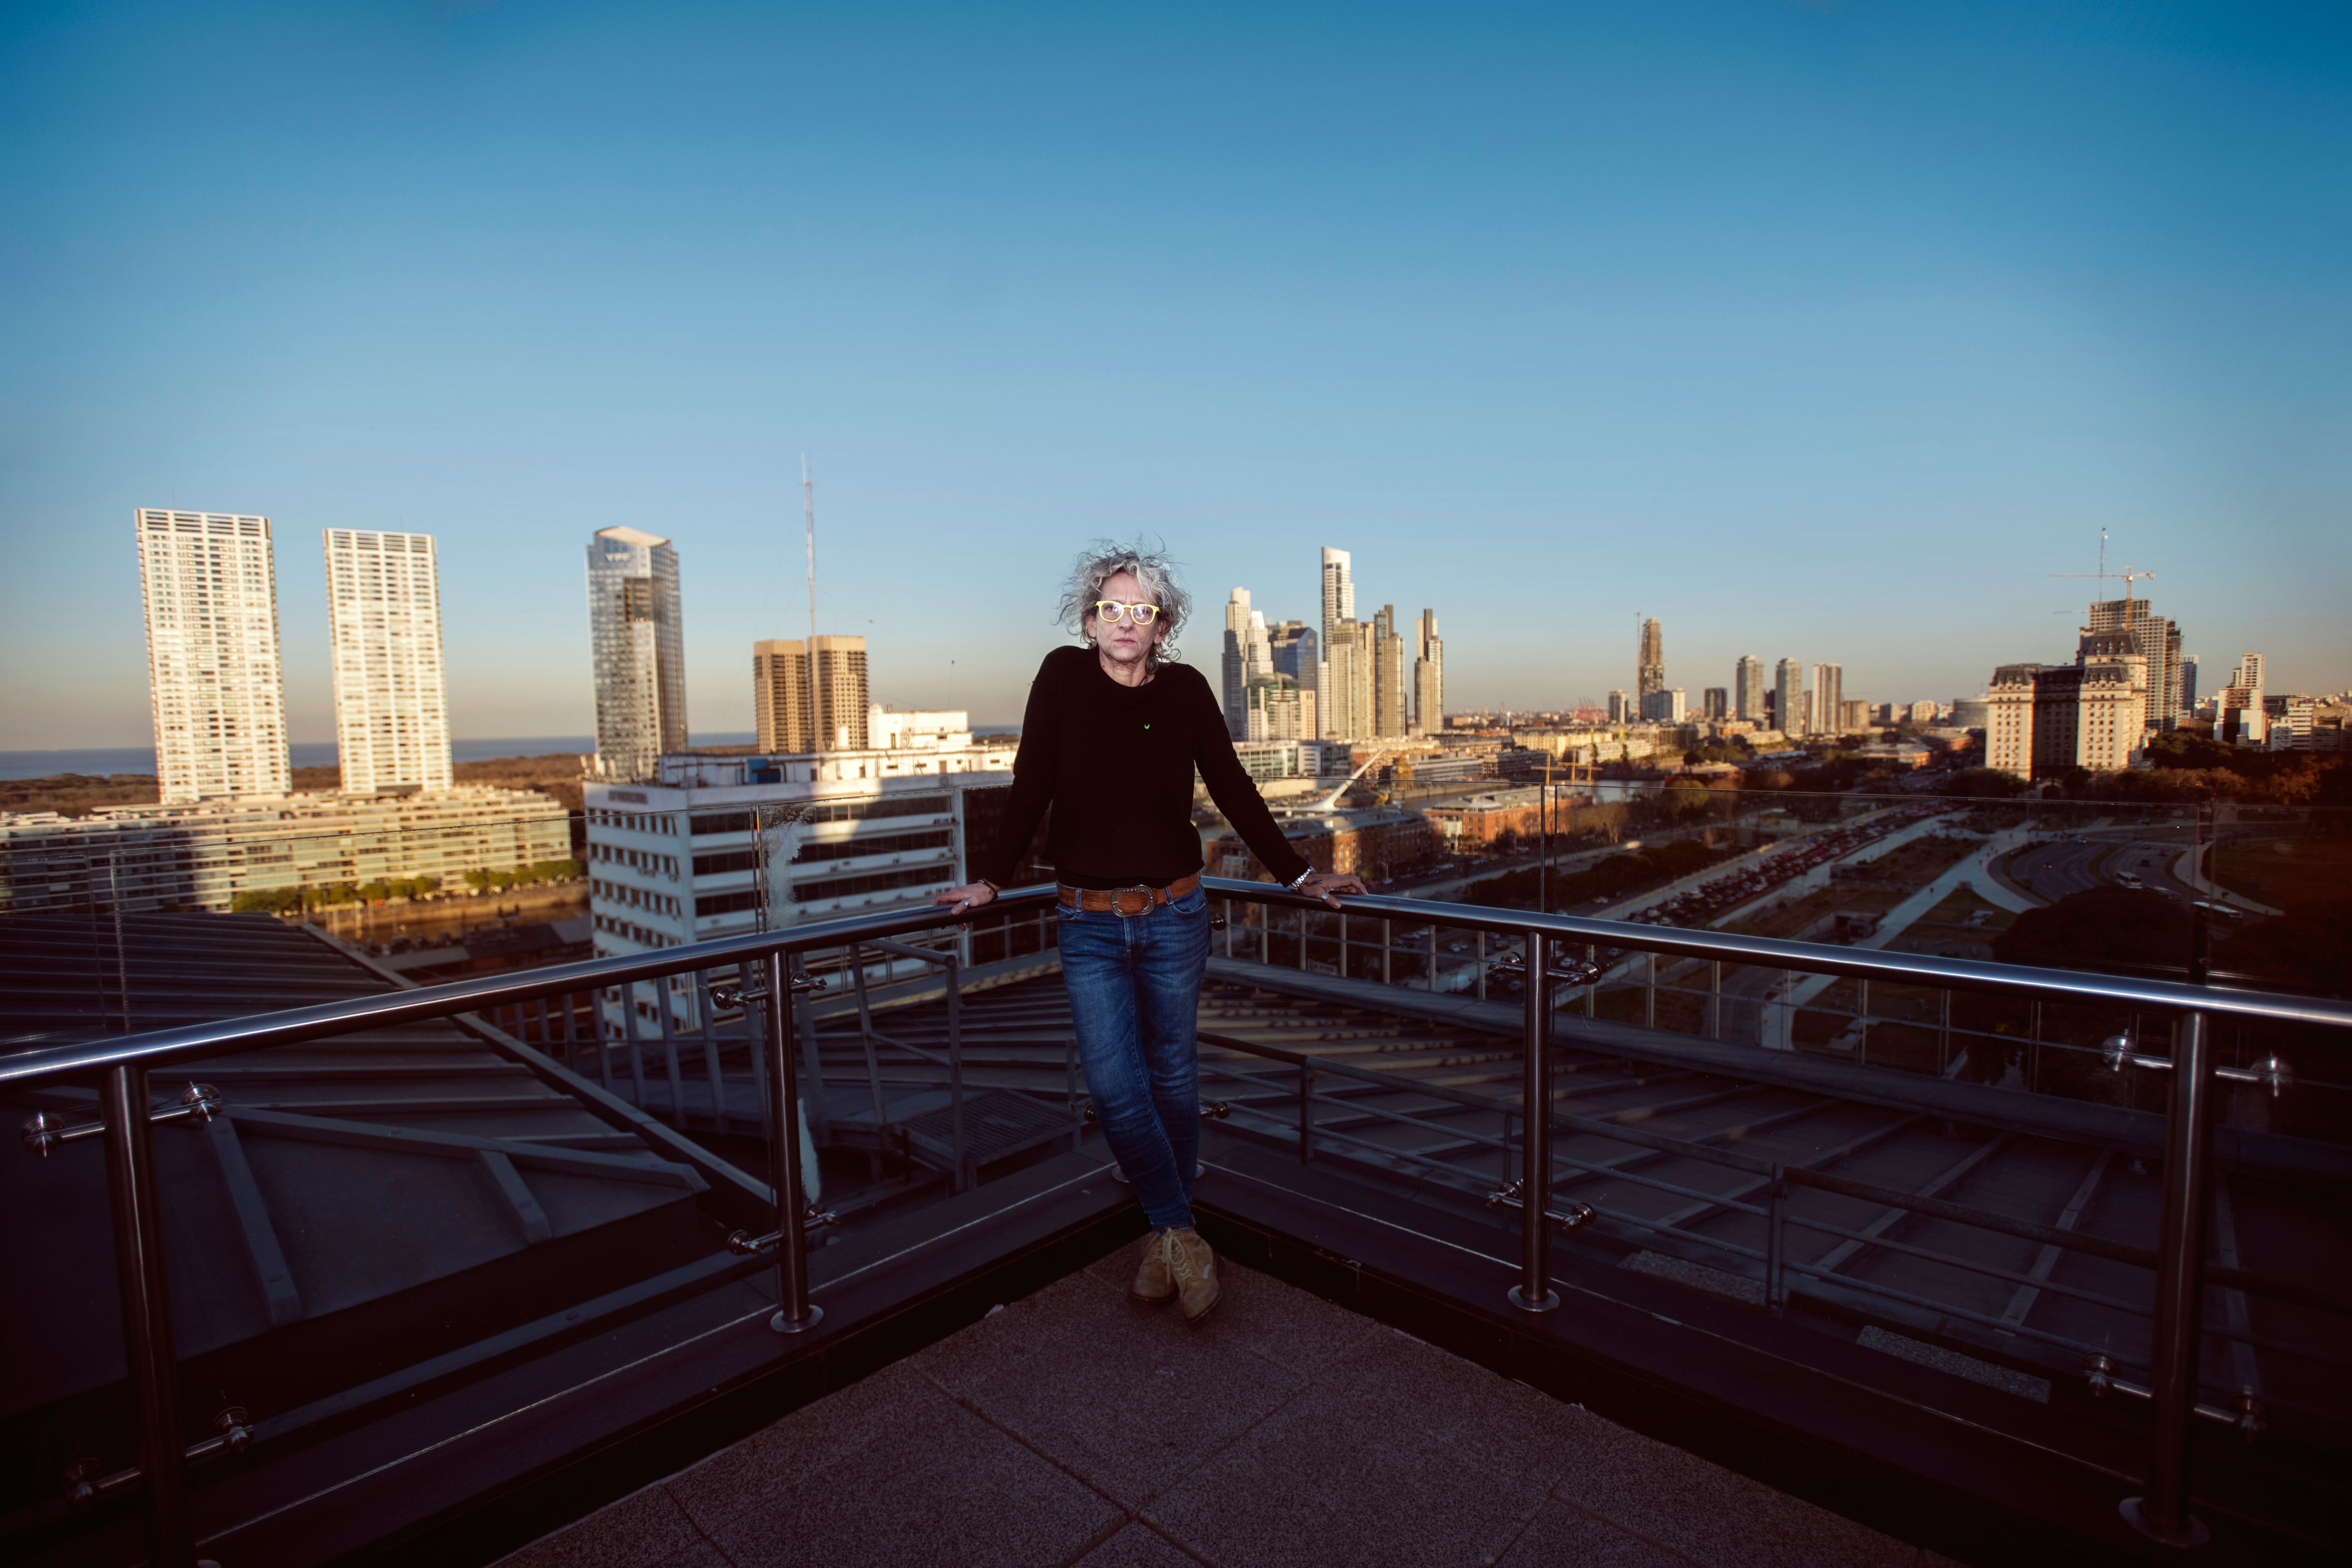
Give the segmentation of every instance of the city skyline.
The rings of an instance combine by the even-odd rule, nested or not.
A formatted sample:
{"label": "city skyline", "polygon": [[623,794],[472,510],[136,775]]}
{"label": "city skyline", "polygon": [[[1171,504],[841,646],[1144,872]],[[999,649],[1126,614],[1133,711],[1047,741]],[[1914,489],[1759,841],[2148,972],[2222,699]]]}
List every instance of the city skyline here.
{"label": "city skyline", "polygon": [[[330,674],[340,682],[345,665],[354,658],[353,640],[363,635],[377,643],[400,642],[410,662],[438,682],[438,574],[430,535],[372,533],[323,530],[327,549],[327,587],[331,628]],[[629,528],[602,530],[590,545],[591,622],[602,638],[604,622],[643,621],[661,623],[649,632],[654,640],[625,662],[647,662],[646,679],[663,694],[647,723],[661,737],[625,767],[641,770],[658,752],[694,742],[683,721],[682,682],[676,662],[691,622],[682,616],[678,552],[673,541]],[[2154,616],[2147,599],[2093,599],[2083,617],[2077,639],[2085,643],[2099,627],[2122,637],[2137,652],[2146,645],[2140,686],[2153,727],[2157,711],[2174,711],[2164,704],[2177,701],[2184,691],[2180,668],[2189,668],[2188,689],[2193,691],[2195,656],[2182,653],[2182,632],[2171,618]],[[421,586],[411,586],[414,603],[393,606],[430,623],[425,647],[409,647],[418,642],[414,626],[396,636],[379,624],[362,635],[360,622],[338,601],[347,596],[351,582],[339,579],[338,540],[347,558],[355,541],[371,541],[371,549],[415,549],[423,557]],[[1436,636],[1434,611],[1426,609],[1414,618],[1410,640],[1393,629],[1394,605],[1385,605],[1371,619],[1354,621],[1370,658],[1385,657],[1375,651],[1390,643],[1413,645],[1393,681],[1405,704],[1406,719],[1393,731],[1384,727],[1388,696],[1374,698],[1380,707],[1365,706],[1370,721],[1355,727],[1366,738],[1386,733],[1425,732],[1438,728],[1421,717],[1424,678],[1442,692],[1445,679],[1442,660],[1433,663],[1428,655],[1442,645]],[[1251,589],[1236,587],[1224,605],[1226,653],[1220,668],[1205,668],[1202,673],[1218,681],[1223,697],[1247,696],[1249,687],[1264,677],[1275,676],[1281,664],[1270,641],[1276,635],[1314,639],[1314,629],[1297,618],[1270,623],[1266,610],[1254,605]],[[1769,684],[1777,696],[1793,668],[1803,717],[1801,729],[1790,730],[1784,718],[1779,721],[1781,731],[1794,738],[1822,735],[1832,727],[1857,728],[1841,720],[1840,713],[1889,704],[1901,709],[1924,699],[1917,694],[1899,696],[1876,691],[1866,699],[1843,699],[1842,664],[1783,659],[1780,675]],[[416,687],[416,672],[411,673],[409,696],[397,708],[398,722],[431,732],[421,751],[414,737],[397,751],[397,760],[377,764],[362,755],[359,765],[373,780],[375,766],[384,768],[384,781],[445,788],[449,738],[443,705]],[[806,643],[759,638],[754,643],[753,722],[764,746],[789,730],[797,736],[804,724],[805,695],[796,700],[772,697],[766,658],[769,654],[799,653]],[[1646,717],[1655,721],[1680,721],[1685,712],[1700,717],[1703,703],[1688,699],[1688,691],[1704,691],[1683,675],[1685,685],[1668,688],[1662,683],[1670,678],[1664,664],[1662,616],[1641,617],[1638,679],[1654,686],[1654,710]],[[1340,606],[1354,607],[1355,589],[1351,551],[1322,546],[1321,600],[1327,616]],[[241,521],[254,524],[265,552],[273,540],[268,518],[195,513],[173,514],[141,509],[142,583],[149,573],[149,520],[174,516],[232,524]],[[338,685],[334,719],[340,733],[349,733],[353,723],[383,727],[395,711],[380,700],[372,705],[362,698],[347,703]],[[858,700],[851,705],[857,717],[843,721],[850,727],[862,726],[866,686],[866,641],[861,637],[824,635],[818,645],[855,650]],[[1474,712],[1482,710],[1565,711],[1580,706],[1601,707],[1587,697],[1549,702],[1444,706],[1440,711]],[[639,591],[644,602],[635,609],[620,608],[612,585],[599,586],[600,579],[618,570],[648,579]],[[1726,689],[1727,714],[1740,717],[1737,704],[1750,669],[1760,680],[1762,663],[1744,653],[1736,659],[1732,688]],[[1612,689],[1608,694],[1613,722],[1615,700],[1622,696],[1625,719],[1641,721],[1643,696]],[[612,672],[604,668],[609,654],[590,659],[592,687],[602,692]],[[274,569],[265,568],[261,574],[274,629],[276,611]],[[169,686],[151,675],[151,705],[161,703]],[[1948,697],[1926,696],[1927,701],[1960,700],[1984,694],[1957,689]],[[1359,672],[1364,684],[1374,693],[1385,689],[1374,671]],[[345,788],[377,787],[374,784],[352,784],[352,762],[345,758]],[[1310,729],[1329,735],[1326,706]],[[838,723],[834,746],[857,743]],[[163,731],[160,721],[151,725],[149,738],[161,745]],[[936,704],[891,700],[893,705],[917,709],[936,708]],[[1236,629],[1244,643],[1238,666],[1233,653]],[[340,563],[342,577],[349,580],[354,563],[346,558]],[[423,757],[435,750],[442,760],[437,769]],[[1344,695],[1339,699],[1343,718],[1351,710]],[[1004,719],[982,720],[983,727],[1008,723]],[[387,647],[374,648],[375,662],[382,663]],[[1330,679],[1328,659],[1322,667],[1322,680]],[[799,663],[799,680],[805,682],[806,666]],[[244,549],[250,555],[257,546],[248,539]],[[281,738],[278,752],[282,757],[288,740]],[[1311,707],[1322,694],[1317,691],[1307,699]],[[277,664],[273,632],[270,661]],[[821,699],[819,707],[829,710],[835,705]],[[1824,702],[1836,705],[1837,712],[1823,709]],[[629,561],[625,570],[619,558],[625,553]],[[1228,712],[1239,711],[1227,700]],[[610,720],[600,716],[600,730]],[[422,767],[425,776],[410,777]]]}
{"label": "city skyline", "polygon": [[[1007,722],[1055,630],[1054,588],[1089,536],[1164,537],[1206,604],[1234,582],[1269,584],[1268,613],[1321,624],[1283,567],[1333,538],[1390,572],[1381,599],[1446,606],[1448,707],[1565,707],[1625,686],[1625,623],[1654,614],[1674,632],[1668,679],[1700,693],[1741,655],[1840,659],[1872,700],[1971,696],[2001,663],[2066,658],[2076,596],[2047,580],[2109,559],[2160,573],[2164,609],[2204,651],[2263,647],[2278,689],[2352,686],[2340,592],[2352,573],[2346,212],[2312,197],[2352,158],[2352,23],[2308,12],[2244,6],[2075,24],[2032,9],[1718,6],[1688,22],[1569,7],[1532,19],[1393,18],[1334,51],[1322,26],[1256,17],[1238,52],[1216,27],[1133,16],[1083,28],[936,14],[904,30],[843,15],[813,27],[727,5],[645,28],[610,15],[449,6],[398,24],[352,12],[251,32],[137,5],[112,16],[23,12],[0,24],[0,175],[25,242],[0,257],[0,285],[42,306],[1,322],[0,505],[15,565],[0,587],[0,734],[11,750],[137,743],[149,731],[140,617],[118,519],[141,504],[272,517],[288,530],[430,531],[437,539],[452,734],[579,734],[593,727],[572,552],[581,532],[637,526],[687,542],[687,699],[700,730],[753,728],[741,644],[805,631],[796,454],[820,458],[823,628],[870,638],[877,694]],[[334,95],[228,92],[169,122],[120,113],[120,82],[184,75],[339,83]],[[304,658],[284,670],[289,738],[333,735],[331,671]],[[326,603],[299,556],[278,560],[287,647],[327,637]],[[770,58],[793,58],[803,89],[782,100],[752,89]],[[1214,678],[1213,616],[1184,651]]]}

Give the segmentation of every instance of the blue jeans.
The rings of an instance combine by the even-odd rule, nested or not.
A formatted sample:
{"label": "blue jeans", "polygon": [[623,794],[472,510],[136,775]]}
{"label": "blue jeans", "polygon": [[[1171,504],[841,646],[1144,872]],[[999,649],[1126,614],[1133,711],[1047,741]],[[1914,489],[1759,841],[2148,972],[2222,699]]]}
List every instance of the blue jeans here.
{"label": "blue jeans", "polygon": [[1196,1025],[1199,993],[1210,951],[1207,894],[1197,887],[1191,893],[1141,915],[1123,917],[1114,911],[1059,910],[1059,954],[1087,1088],[1109,1146],[1154,1228],[1190,1227],[1200,1133]]}

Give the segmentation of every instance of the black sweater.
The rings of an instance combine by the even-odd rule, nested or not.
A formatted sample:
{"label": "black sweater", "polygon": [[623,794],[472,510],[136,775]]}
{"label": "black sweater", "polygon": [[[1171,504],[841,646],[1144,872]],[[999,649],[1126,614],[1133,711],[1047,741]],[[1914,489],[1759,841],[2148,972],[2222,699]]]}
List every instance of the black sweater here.
{"label": "black sweater", "polygon": [[1111,679],[1090,648],[1067,646],[1048,654],[1032,685],[1015,766],[1012,797],[998,841],[973,859],[977,875],[1006,886],[1049,804],[1054,809],[1047,850],[1062,882],[1095,889],[1173,882],[1203,868],[1200,837],[1191,819],[1194,767],[1217,805],[1262,863],[1286,883],[1309,868],[1307,860],[1286,840],[1234,751],[1223,713],[1202,674],[1183,664],[1162,664],[1151,680],[1131,689]]}

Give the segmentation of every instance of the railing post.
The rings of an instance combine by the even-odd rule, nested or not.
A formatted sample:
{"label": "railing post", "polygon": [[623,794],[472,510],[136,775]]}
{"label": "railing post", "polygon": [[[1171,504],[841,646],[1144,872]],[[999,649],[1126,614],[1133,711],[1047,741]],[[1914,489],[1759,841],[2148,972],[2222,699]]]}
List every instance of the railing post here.
{"label": "railing post", "polygon": [[1427,988],[1433,993],[1440,991],[1438,947],[1438,930],[1436,922],[1433,920],[1427,928]]}
{"label": "railing post", "polygon": [[[1597,995],[1599,982],[1597,978],[1583,988],[1583,1016],[1588,1018],[1597,1017]],[[1597,948],[1595,944],[1586,944],[1584,951],[1585,961],[1588,965],[1598,970]]]}
{"label": "railing post", "polygon": [[1707,1005],[1707,1037],[1716,1040],[1722,1039],[1722,963],[1720,960],[1709,960],[1709,998]]}
{"label": "railing post", "polygon": [[1302,1163],[1312,1163],[1314,1146],[1313,1122],[1316,1067],[1310,1058],[1300,1061],[1298,1080],[1299,1159]]}
{"label": "railing post", "polygon": [[1530,1312],[1549,1311],[1559,1306],[1559,1297],[1549,1289],[1549,1143],[1550,1124],[1549,944],[1542,932],[1530,931],[1525,934],[1523,1132],[1520,1190],[1522,1241],[1522,1279],[1507,1294],[1512,1304]]}
{"label": "railing post", "polygon": [[1476,932],[1475,982],[1476,1000],[1486,1000],[1487,934],[1483,929]]}
{"label": "railing post", "polygon": [[108,1071],[102,1090],[112,1237],[126,1363],[139,1424],[139,1462],[147,1494],[145,1521],[150,1563],[160,1568],[188,1568],[196,1562],[186,1489],[176,1349],[172,1327],[145,1068],[127,1063]]}
{"label": "railing post", "polygon": [[2170,1110],[2168,1118],[2151,1361],[2152,1442],[2145,1492],[2120,1504],[2124,1518],[2146,1535],[2171,1546],[2194,1546],[2209,1539],[2206,1528],[2189,1510],[2189,1462],[2199,1385],[2204,1258],[2210,1179],[2210,1122],[2212,1105],[2208,1016],[2192,1011],[2180,1019],[2173,1054]]}
{"label": "railing post", "polygon": [[1654,952],[1645,952],[1643,1011],[1643,1023],[1645,1027],[1655,1027],[1655,1017],[1657,967],[1657,956]]}
{"label": "railing post", "polygon": [[765,959],[767,994],[764,1009],[772,1184],[776,1199],[779,1238],[777,1272],[780,1310],[771,1318],[770,1328],[781,1333],[799,1333],[815,1326],[824,1313],[808,1300],[804,1185],[801,1165],[802,1148],[798,1110],[798,1071],[792,1046],[789,1015],[793,1006],[786,955],[775,951]]}
{"label": "railing post", "polygon": [[1869,981],[1867,975],[1857,979],[1857,1003],[1856,1006],[1857,1037],[1856,1058],[1857,1065],[1867,1066],[1867,1039],[1869,1022]]}
{"label": "railing post", "polygon": [[1948,1066],[1951,1020],[1951,991],[1948,987],[1939,993],[1937,1047],[1937,1074],[1940,1079]]}
{"label": "railing post", "polygon": [[2042,1055],[2042,1002],[2037,995],[2029,1002],[2030,1040],[2028,1072],[2028,1091],[2039,1093],[2039,1070]]}
{"label": "railing post", "polygon": [[961,1058],[960,966],[952,952],[948,954],[945,965],[948,1060],[950,1077],[950,1106],[951,1155],[956,1172],[954,1190],[961,1191],[976,1182],[976,1173],[967,1173],[964,1110],[964,1085]]}
{"label": "railing post", "polygon": [[1787,1192],[1783,1167],[1777,1164],[1773,1168],[1769,1190],[1768,1225],[1766,1278],[1766,1294],[1768,1308],[1777,1316],[1785,1312],[1784,1227]]}

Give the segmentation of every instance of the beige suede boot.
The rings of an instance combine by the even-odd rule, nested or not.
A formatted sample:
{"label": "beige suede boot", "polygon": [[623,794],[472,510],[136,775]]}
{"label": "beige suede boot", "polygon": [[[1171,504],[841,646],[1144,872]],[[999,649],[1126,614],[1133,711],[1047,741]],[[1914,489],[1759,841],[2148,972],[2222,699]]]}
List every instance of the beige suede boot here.
{"label": "beige suede boot", "polygon": [[1213,1249],[1192,1228],[1169,1230],[1164,1237],[1168,1273],[1175,1288],[1182,1316],[1189,1326],[1197,1328],[1222,1299],[1223,1290]]}
{"label": "beige suede boot", "polygon": [[1169,1233],[1160,1232],[1149,1237],[1140,1266],[1129,1292],[1130,1299],[1140,1305],[1155,1308],[1164,1306],[1177,1299],[1179,1292],[1169,1264]]}

